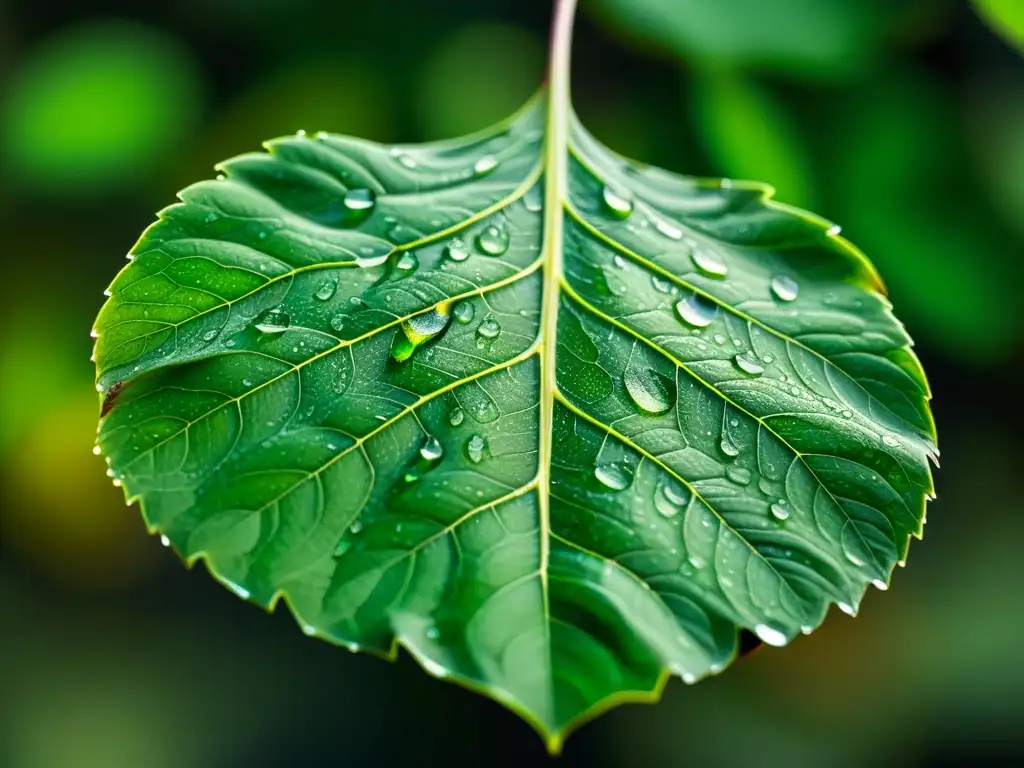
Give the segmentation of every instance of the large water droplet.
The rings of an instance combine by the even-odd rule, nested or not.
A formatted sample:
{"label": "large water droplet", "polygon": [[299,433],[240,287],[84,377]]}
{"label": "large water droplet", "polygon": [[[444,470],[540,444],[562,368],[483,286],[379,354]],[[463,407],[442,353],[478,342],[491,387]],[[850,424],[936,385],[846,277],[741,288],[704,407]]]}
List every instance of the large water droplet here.
{"label": "large water droplet", "polygon": [[352,211],[366,211],[371,209],[375,206],[376,195],[372,190],[364,188],[348,189],[343,199],[343,203],[346,208]]}
{"label": "large water droplet", "polygon": [[612,217],[622,220],[628,218],[633,210],[633,203],[628,197],[609,186],[605,186],[602,191],[602,200],[605,208]]}
{"label": "large water droplet", "polygon": [[486,441],[482,436],[475,434],[466,442],[466,454],[473,463],[478,463],[482,460],[486,446]]}
{"label": "large water droplet", "polygon": [[483,253],[493,256],[499,256],[503,254],[508,250],[510,238],[507,229],[502,225],[491,224],[484,228],[482,232],[477,236],[477,245]]}
{"label": "large water droplet", "polygon": [[770,287],[773,295],[779,300],[785,302],[789,302],[793,301],[797,298],[799,291],[799,284],[792,278],[785,275],[778,275],[772,279]]}
{"label": "large water droplet", "polygon": [[657,511],[663,516],[667,518],[675,517],[689,501],[688,493],[673,479],[664,479],[659,482],[654,494],[654,504]]}
{"label": "large water droplet", "polygon": [[595,467],[594,474],[596,478],[600,483],[609,488],[616,491],[621,491],[629,488],[632,483],[633,477],[633,473],[628,467],[621,463],[611,463],[600,464]]}
{"label": "large water droplet", "polygon": [[640,365],[629,364],[623,374],[623,381],[626,389],[634,404],[643,411],[655,415],[663,413],[670,409],[675,398],[674,385],[665,377],[653,370]]}
{"label": "large water droplet", "polygon": [[418,259],[413,253],[407,252],[401,255],[397,261],[396,264],[397,269],[404,272],[412,271],[418,267]]}
{"label": "large water droplet", "polygon": [[693,294],[676,303],[676,310],[682,320],[692,327],[705,327],[709,325],[717,318],[719,310],[718,305],[709,299],[699,294]]}
{"label": "large water droplet", "polygon": [[453,238],[448,244],[446,248],[446,254],[448,258],[454,261],[459,262],[465,261],[470,256],[470,250],[464,241],[459,238]]}
{"label": "large water droplet", "polygon": [[325,301],[329,300],[334,296],[338,282],[336,278],[327,278],[320,286],[314,295],[318,300]]}
{"label": "large water droplet", "polygon": [[426,461],[436,461],[442,458],[444,453],[443,447],[436,437],[432,436],[427,436],[423,444],[420,449],[420,455]]}
{"label": "large water droplet", "polygon": [[459,323],[463,325],[469,324],[474,319],[475,313],[475,309],[473,303],[470,301],[464,301],[456,306],[453,311],[454,316]]}
{"label": "large water droplet", "polygon": [[752,478],[750,471],[742,467],[730,466],[726,468],[726,478],[740,486],[748,486]]}
{"label": "large water droplet", "polygon": [[780,501],[771,505],[770,509],[772,516],[781,521],[787,520],[790,516],[790,511],[785,501],[781,500]]}
{"label": "large water droplet", "polygon": [[480,158],[475,162],[473,169],[474,173],[478,175],[483,175],[489,173],[498,167],[499,161],[497,157],[493,155],[487,155]]}
{"label": "large water droplet", "polygon": [[391,352],[394,359],[399,362],[403,362],[409,358],[417,348],[438,335],[447,328],[451,316],[446,307],[440,307],[425,313],[415,316],[402,323],[401,332],[395,335]]}
{"label": "large water droplet", "polygon": [[278,309],[264,310],[256,319],[255,326],[259,331],[269,334],[276,334],[284,332],[290,325],[290,317],[283,311]]}
{"label": "large water droplet", "polygon": [[717,278],[724,278],[728,273],[728,268],[723,259],[715,252],[701,248],[696,248],[691,252],[691,257],[695,265],[699,271],[707,276]]}
{"label": "large water droplet", "polygon": [[[362,255],[357,255],[355,260],[357,265],[362,268],[371,268],[379,266],[387,261],[390,254],[386,252],[381,254]],[[355,299],[359,297],[352,297]]]}
{"label": "large water droplet", "polygon": [[744,353],[734,356],[734,362],[737,368],[750,375],[757,376],[761,375],[764,371],[764,367],[750,354]]}
{"label": "large water droplet", "polygon": [[476,330],[477,335],[486,340],[492,340],[498,337],[501,332],[501,327],[498,321],[492,317],[487,317]]}
{"label": "large water droplet", "polygon": [[757,624],[754,629],[755,633],[761,641],[771,646],[780,647],[787,645],[788,640],[785,634],[779,630],[766,624]]}
{"label": "large water droplet", "polygon": [[739,455],[740,451],[738,447],[734,444],[730,438],[726,436],[720,442],[720,449],[722,453],[729,457],[735,457]]}

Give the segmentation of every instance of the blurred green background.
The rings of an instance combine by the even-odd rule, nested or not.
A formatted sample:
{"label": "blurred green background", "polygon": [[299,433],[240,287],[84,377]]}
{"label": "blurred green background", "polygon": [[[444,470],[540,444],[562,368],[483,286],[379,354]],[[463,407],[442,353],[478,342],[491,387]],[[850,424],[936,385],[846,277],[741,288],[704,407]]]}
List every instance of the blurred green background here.
{"label": "blurred green background", "polygon": [[[426,676],[407,657],[394,666],[306,639],[285,613],[268,617],[213,584],[201,567],[189,572],[149,536],[91,452],[98,409],[89,360],[91,322],[135,238],[186,183],[211,175],[214,162],[298,129],[351,133],[389,142],[435,139],[480,128],[517,108],[541,80],[550,3],[543,0],[376,0],[185,0],[160,4],[97,0],[71,8],[28,0],[0,1],[0,226],[4,270],[0,354],[0,762],[5,768],[191,768],[482,763],[512,756],[532,764],[544,760],[540,739],[500,706]],[[624,706],[586,726],[567,742],[564,766],[935,766],[1024,764],[1024,598],[1021,412],[1015,405],[1024,346],[1024,56],[1024,0],[977,0],[990,29],[967,0],[581,0],[574,71],[576,109],[598,137],[622,153],[681,172],[762,179],[776,185],[779,198],[834,219],[875,261],[931,375],[944,460],[926,534],[888,593],[871,593],[855,621],[835,611],[822,630],[784,650],[760,650],[720,677],[690,688],[674,680],[659,706]]]}

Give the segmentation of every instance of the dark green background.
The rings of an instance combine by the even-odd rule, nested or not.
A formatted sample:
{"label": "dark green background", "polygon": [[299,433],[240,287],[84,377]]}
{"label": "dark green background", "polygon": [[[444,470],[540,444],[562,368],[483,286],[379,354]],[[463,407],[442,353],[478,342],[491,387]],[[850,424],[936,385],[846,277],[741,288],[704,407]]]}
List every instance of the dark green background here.
{"label": "dark green background", "polygon": [[[153,539],[104,476],[102,460],[90,455],[97,415],[87,329],[129,247],[178,188],[211,174],[214,162],[297,128],[352,133],[386,141],[420,141],[477,129],[519,106],[541,77],[550,4],[539,0],[427,3],[416,0],[186,0],[158,5],[102,0],[63,10],[60,4],[7,0],[0,5],[0,239],[4,270],[0,314],[0,764],[14,768],[230,767],[421,764],[514,757],[540,762],[543,746],[528,726],[496,704],[427,677],[407,657],[394,667],[304,638],[285,613],[270,618],[221,589],[200,568],[189,573]],[[782,650],[765,649],[694,689],[674,680],[660,705],[620,707],[569,738],[564,765],[999,766],[1024,759],[1024,615],[1021,415],[1016,402],[1024,323],[1024,59],[983,26],[960,0],[582,0],[574,75],[576,109],[597,136],[621,152],[677,171],[759,178],[777,184],[780,198],[834,219],[875,260],[931,377],[943,459],[926,534],[888,593],[870,592],[857,621],[835,612],[821,631]]]}

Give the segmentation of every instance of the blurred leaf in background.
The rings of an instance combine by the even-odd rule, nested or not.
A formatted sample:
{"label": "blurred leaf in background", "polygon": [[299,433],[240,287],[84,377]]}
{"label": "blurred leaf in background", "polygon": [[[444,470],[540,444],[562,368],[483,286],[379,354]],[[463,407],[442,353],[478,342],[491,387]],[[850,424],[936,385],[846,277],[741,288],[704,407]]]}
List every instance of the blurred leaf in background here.
{"label": "blurred leaf in background", "polygon": [[430,139],[451,138],[479,130],[502,120],[519,109],[539,87],[542,80],[545,57],[543,39],[532,32],[512,26],[489,23],[465,26],[436,43],[419,70],[419,86],[416,90],[417,110],[423,135]]}
{"label": "blurred leaf in background", "polygon": [[1024,250],[1024,77],[1024,73],[995,77],[987,73],[982,77],[977,77],[971,88],[966,113],[972,154],[989,193],[988,197],[1006,225],[1014,229],[1020,242],[1017,251]]}
{"label": "blurred leaf in background", "polygon": [[1024,51],[1024,3],[1019,0],[972,0],[977,12],[996,33],[1003,37],[1006,41]]}
{"label": "blurred leaf in background", "polygon": [[693,64],[761,68],[812,79],[844,78],[863,70],[875,58],[883,37],[885,16],[878,11],[886,6],[879,0],[714,0],[598,0],[596,9],[607,21],[610,29],[623,29],[643,41],[652,40]]}
{"label": "blurred leaf in background", "polygon": [[953,100],[924,70],[892,69],[880,80],[847,95],[828,132],[834,149],[827,164],[834,176],[835,216],[853,242],[866,251],[878,267],[897,306],[919,340],[926,339],[961,360],[987,364],[1006,357],[1020,341],[1022,322],[1017,303],[1022,272],[1018,249],[979,199],[983,197],[970,172],[966,147]]}
{"label": "blurred leaf in background", "polygon": [[6,89],[0,119],[0,149],[5,170],[29,188],[46,193],[92,194],[139,179],[150,171],[165,152],[172,148],[198,118],[203,88],[200,74],[188,50],[177,40],[159,30],[134,23],[104,20],[65,28],[36,45],[20,63]]}
{"label": "blurred leaf in background", "polygon": [[816,204],[812,164],[798,126],[792,116],[770,90],[761,87],[750,78],[737,73],[711,70],[696,73],[691,87],[690,112],[703,148],[722,175],[733,178],[769,182],[776,188],[778,201],[805,208],[814,208]]}

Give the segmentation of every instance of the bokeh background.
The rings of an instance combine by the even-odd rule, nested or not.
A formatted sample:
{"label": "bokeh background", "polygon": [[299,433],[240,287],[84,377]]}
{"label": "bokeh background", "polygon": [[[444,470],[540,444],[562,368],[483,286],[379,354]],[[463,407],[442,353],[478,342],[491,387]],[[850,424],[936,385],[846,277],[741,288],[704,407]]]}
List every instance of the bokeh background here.
{"label": "bokeh background", "polygon": [[[285,612],[269,616],[218,587],[200,566],[190,572],[146,533],[91,452],[98,408],[89,359],[91,321],[133,241],[178,188],[211,174],[214,162],[298,129],[351,133],[384,141],[419,141],[476,130],[516,109],[542,78],[550,3],[545,0],[179,0],[163,3],[93,0],[72,6],[36,0],[0,0],[0,764],[8,768],[160,768],[484,764],[512,756],[532,765],[547,760],[533,731],[499,706],[424,674],[406,657],[393,666],[305,638]],[[877,263],[931,377],[944,460],[926,534],[888,593],[869,593],[856,621],[834,611],[820,631],[782,650],[761,649],[720,677],[690,688],[674,680],[659,706],[624,706],[581,729],[567,744],[564,766],[935,766],[1024,764],[1024,452],[1019,394],[1024,330],[1024,58],[1024,34],[989,28],[966,0],[581,0],[574,71],[576,109],[598,137],[625,154],[681,172],[761,179],[776,184],[780,200],[811,208],[837,223]],[[1024,0],[991,0],[1004,9],[1024,17]]]}

